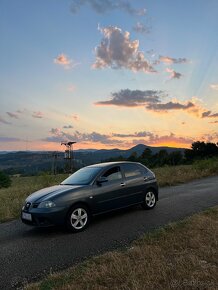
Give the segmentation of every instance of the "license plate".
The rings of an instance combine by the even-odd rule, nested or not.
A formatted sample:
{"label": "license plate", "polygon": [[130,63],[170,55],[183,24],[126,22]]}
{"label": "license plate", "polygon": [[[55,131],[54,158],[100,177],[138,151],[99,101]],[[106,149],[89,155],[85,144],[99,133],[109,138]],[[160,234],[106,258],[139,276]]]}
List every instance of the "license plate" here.
{"label": "license plate", "polygon": [[29,221],[32,221],[32,215],[28,213],[22,212],[22,218]]}

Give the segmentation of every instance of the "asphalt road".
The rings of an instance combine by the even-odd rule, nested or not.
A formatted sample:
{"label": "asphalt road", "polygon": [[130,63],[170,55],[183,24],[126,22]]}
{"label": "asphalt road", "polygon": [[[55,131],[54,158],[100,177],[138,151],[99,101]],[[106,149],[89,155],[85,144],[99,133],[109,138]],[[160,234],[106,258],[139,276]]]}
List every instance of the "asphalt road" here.
{"label": "asphalt road", "polygon": [[18,220],[0,224],[0,289],[6,289],[21,288],[27,281],[31,281],[39,279],[48,273],[54,271],[68,267],[89,257],[113,249],[129,245],[129,243],[143,234],[148,231],[166,224],[170,222],[179,220],[192,214],[213,206],[218,205],[218,176],[216,176],[194,181],[183,185],[161,188],[159,201],[155,209],[150,211],[145,211],[139,206],[102,216],[95,219],[87,230],[83,232],[75,234],[70,234],[61,229],[56,228],[42,229],[33,228],[23,224]]}

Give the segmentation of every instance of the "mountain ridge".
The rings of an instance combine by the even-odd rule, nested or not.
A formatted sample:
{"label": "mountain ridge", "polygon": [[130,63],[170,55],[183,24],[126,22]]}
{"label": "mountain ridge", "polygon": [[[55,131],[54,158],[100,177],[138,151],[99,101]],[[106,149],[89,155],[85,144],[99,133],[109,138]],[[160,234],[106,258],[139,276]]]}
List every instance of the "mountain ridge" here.
{"label": "mountain ridge", "polygon": [[[12,152],[7,152],[0,154],[0,170],[4,170],[10,174],[37,174],[43,171],[53,171],[54,167],[58,167],[58,172],[63,171],[66,164],[66,160],[64,160],[64,151],[14,151]],[[183,148],[178,148],[163,146],[159,147],[155,147],[149,146],[142,144],[138,144],[130,148],[125,150],[116,148],[110,149],[99,149],[88,151],[91,149],[73,150],[74,158],[73,162],[77,168],[91,164],[103,162],[112,158],[118,158],[121,156],[125,159],[135,152],[137,156],[140,156],[146,148],[151,150],[152,154],[156,154],[161,150],[165,150],[169,153],[175,151],[179,151],[183,153],[185,149]]]}

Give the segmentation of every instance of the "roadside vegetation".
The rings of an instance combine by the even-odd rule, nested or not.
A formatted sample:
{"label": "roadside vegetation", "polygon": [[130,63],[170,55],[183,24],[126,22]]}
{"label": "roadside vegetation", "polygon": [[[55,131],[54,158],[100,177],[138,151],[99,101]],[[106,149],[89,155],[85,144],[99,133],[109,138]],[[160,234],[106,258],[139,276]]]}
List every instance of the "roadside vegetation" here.
{"label": "roadside vegetation", "polygon": [[[24,202],[26,197],[30,194],[42,188],[58,184],[65,179],[69,175],[65,174],[57,175],[52,175],[44,174],[40,176],[24,177],[12,177],[12,185],[8,188],[0,188],[0,222],[10,220],[19,217],[21,208]],[[159,185],[162,186],[173,185],[186,182],[195,179],[213,175],[218,175],[218,158],[210,158],[212,159],[197,161],[191,165],[166,166],[159,168],[154,168],[153,171],[155,172]]]}
{"label": "roadside vegetation", "polygon": [[8,188],[11,184],[12,183],[11,180],[10,176],[5,173],[2,171],[0,171],[0,188]]}
{"label": "roadside vegetation", "polygon": [[45,278],[41,282],[25,286],[25,290],[73,289],[77,290],[88,289],[105,289],[123,290],[131,289],[135,290],[150,289],[217,289],[218,273],[218,253],[217,249],[218,245],[218,207],[215,207],[179,222],[170,224],[163,228],[151,232],[147,234],[139,240],[135,241],[128,249],[110,252],[100,256],[95,257],[59,273],[54,273]]}

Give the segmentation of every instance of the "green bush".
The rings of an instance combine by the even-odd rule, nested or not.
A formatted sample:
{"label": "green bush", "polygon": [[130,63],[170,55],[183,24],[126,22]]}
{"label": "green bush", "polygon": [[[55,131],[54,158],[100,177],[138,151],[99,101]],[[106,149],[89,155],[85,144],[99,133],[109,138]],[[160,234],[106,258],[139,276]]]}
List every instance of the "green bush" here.
{"label": "green bush", "polygon": [[208,173],[213,174],[218,174],[218,158],[214,158],[216,157],[213,158],[200,160],[195,161],[193,165],[193,168],[200,171],[208,171]]}
{"label": "green bush", "polygon": [[9,176],[3,172],[1,170],[0,173],[0,188],[6,188],[10,187],[10,186],[12,182]]}

